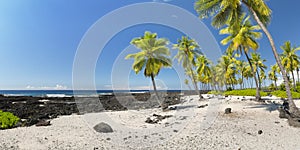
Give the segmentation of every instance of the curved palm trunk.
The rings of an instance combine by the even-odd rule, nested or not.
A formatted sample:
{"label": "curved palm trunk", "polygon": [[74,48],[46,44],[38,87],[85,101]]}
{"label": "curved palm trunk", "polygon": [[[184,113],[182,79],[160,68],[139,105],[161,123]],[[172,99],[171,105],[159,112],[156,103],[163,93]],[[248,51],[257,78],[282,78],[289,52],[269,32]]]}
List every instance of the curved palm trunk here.
{"label": "curved palm trunk", "polygon": [[254,17],[254,18],[263,31],[266,35],[269,41],[272,48],[272,53],[273,51],[274,56],[282,74],[284,81],[286,89],[290,111],[290,113],[294,114],[295,115],[300,117],[300,112],[298,108],[296,106],[293,100],[292,101],[292,97],[290,89],[289,83],[286,72],[285,71],[282,65],[278,54],[276,49],[275,44],[271,35],[265,26],[261,21],[256,13],[248,4],[245,0],[241,1],[245,4],[250,11]]}
{"label": "curved palm trunk", "polygon": [[[160,100],[156,87],[155,78],[154,80],[154,76],[155,75],[151,74],[151,78],[153,86],[154,91],[158,102],[159,100],[160,102]],[[164,103],[164,101],[163,100],[160,104],[163,111],[164,109],[165,111],[166,107]]]}
{"label": "curved palm trunk", "polygon": [[259,84],[255,74],[255,72],[249,57],[247,53],[244,51],[246,57],[251,69],[253,75],[254,81],[255,79],[256,89],[256,100],[260,100],[261,98],[259,88]]}

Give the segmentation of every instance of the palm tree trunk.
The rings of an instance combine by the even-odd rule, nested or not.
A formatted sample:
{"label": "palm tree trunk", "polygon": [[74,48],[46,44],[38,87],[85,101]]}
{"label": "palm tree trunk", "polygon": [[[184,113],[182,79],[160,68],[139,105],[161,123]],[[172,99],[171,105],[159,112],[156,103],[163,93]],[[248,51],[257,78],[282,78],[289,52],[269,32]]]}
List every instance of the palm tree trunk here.
{"label": "palm tree trunk", "polygon": [[260,76],[258,72],[258,68],[256,71],[256,72],[258,80],[259,86],[259,90],[261,90],[261,86],[262,82]]}
{"label": "palm tree trunk", "polygon": [[296,91],[296,84],[293,71],[291,71],[292,77],[293,79],[293,83],[294,91]]}
{"label": "palm tree trunk", "polygon": [[299,68],[298,67],[296,68],[297,74],[297,82],[295,83],[300,82],[299,79]]}
{"label": "palm tree trunk", "polygon": [[277,85],[276,80],[274,80],[275,88],[276,91],[277,89]]}
{"label": "palm tree trunk", "polygon": [[255,74],[255,72],[249,57],[247,53],[244,51],[246,57],[251,69],[253,75],[254,81],[255,79],[256,89],[256,100],[260,100],[261,99],[260,94],[259,88],[259,84]]}
{"label": "palm tree trunk", "polygon": [[[155,75],[151,74],[151,78],[153,86],[154,91],[158,102],[160,102],[160,100],[156,87],[155,78],[154,80],[154,76]],[[169,106],[165,106],[164,101],[163,100],[160,104],[162,109],[162,110],[167,109],[165,108]]]}
{"label": "palm tree trunk", "polygon": [[200,101],[202,98],[201,94],[198,88],[197,82],[196,82],[194,73],[192,69],[191,68],[190,66],[189,68],[191,72],[191,76],[195,90],[199,96]]}
{"label": "palm tree trunk", "polygon": [[249,5],[248,4],[245,0],[241,1],[246,5],[254,17],[254,18],[263,31],[266,35],[269,41],[272,48],[272,53],[273,51],[274,56],[282,74],[284,81],[286,89],[290,111],[290,113],[294,114],[295,115],[300,117],[300,112],[298,108],[296,106],[292,98],[291,92],[288,79],[287,80],[287,75],[282,65],[278,54],[276,49],[275,44],[271,35],[265,26],[261,21],[256,13],[253,8]]}

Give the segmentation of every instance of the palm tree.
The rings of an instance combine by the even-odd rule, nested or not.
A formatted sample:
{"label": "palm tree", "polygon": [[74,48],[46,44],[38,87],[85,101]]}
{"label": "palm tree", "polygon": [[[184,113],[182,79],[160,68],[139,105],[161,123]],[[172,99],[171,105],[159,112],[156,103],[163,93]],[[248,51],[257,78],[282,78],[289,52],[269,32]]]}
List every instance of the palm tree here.
{"label": "palm tree", "polygon": [[[286,41],[281,47],[281,48],[283,51],[282,55],[281,53],[283,60],[282,58],[282,63],[285,68],[287,72],[291,72],[294,88],[295,91],[296,89],[296,84],[294,75],[294,71],[297,70],[298,67],[296,67],[300,64],[299,59],[299,58],[296,54],[297,51],[300,50],[300,47],[293,46],[292,48],[290,41]],[[299,79],[299,74],[298,77]]]}
{"label": "palm tree", "polygon": [[244,78],[247,70],[246,66],[247,68],[247,63],[244,61],[238,60],[237,63],[237,69],[240,75],[239,81],[240,87],[242,90],[244,87]]}
{"label": "palm tree", "polygon": [[235,60],[233,60],[231,56],[226,55],[222,55],[222,57],[220,58],[216,67],[217,67],[218,76],[223,77],[222,85],[225,85],[225,88],[228,89],[229,89],[227,85],[231,85],[233,89],[233,85],[235,80],[235,72],[236,68],[235,64]]}
{"label": "palm tree", "polygon": [[198,94],[200,99],[202,98],[201,94],[198,88],[197,82],[197,78],[194,72],[194,68],[196,63],[195,60],[195,59],[199,54],[199,46],[193,39],[189,39],[187,36],[183,36],[180,40],[179,38],[177,44],[174,44],[173,47],[174,49],[178,49],[178,53],[177,54],[174,58],[176,58],[180,64],[181,61],[182,63],[182,67],[185,69],[186,73],[190,78],[193,83],[193,85],[195,89]]}
{"label": "palm tree", "polygon": [[229,25],[221,30],[220,29],[220,34],[229,34],[226,38],[221,41],[221,44],[226,45],[230,43],[227,49],[227,51],[235,51],[242,54],[244,53],[250,66],[251,70],[252,71],[256,86],[256,100],[260,100],[261,98],[259,90],[259,79],[257,79],[255,75],[255,71],[248,55],[248,53],[250,49],[254,50],[254,51],[258,49],[259,45],[258,44],[255,40],[260,38],[261,37],[261,33],[257,31],[257,30],[261,29],[257,25],[253,26],[251,22],[249,17],[245,18],[245,14],[243,14],[237,21],[235,28],[233,28]]}
{"label": "palm tree", "polygon": [[259,81],[259,89],[261,89],[261,85],[262,81],[261,73],[262,71],[264,75],[264,70],[268,68],[264,65],[265,60],[266,61],[265,59],[261,59],[261,58],[260,54],[256,53],[251,53],[252,59],[251,57],[251,61],[253,65],[254,70],[257,75],[257,77]]}
{"label": "palm tree", "polygon": [[[127,55],[125,59],[133,58],[134,60],[134,64],[133,62],[132,68],[135,72],[137,74],[142,70],[144,69],[144,75],[147,77],[151,77],[152,82],[154,91],[157,99],[159,99],[154,78],[158,75],[161,68],[164,67],[171,67],[171,63],[172,63],[171,59],[169,58],[170,54],[169,48],[166,47],[167,43],[168,45],[168,40],[163,38],[157,38],[157,34],[146,31],[143,37],[135,38],[130,43],[142,51],[132,54]],[[166,109],[163,106],[162,109]]]}
{"label": "palm tree", "polygon": [[196,71],[197,71],[198,78],[202,83],[207,84],[210,82],[211,75],[210,62],[204,55],[201,55],[197,57],[196,65],[197,67]]}
{"label": "palm tree", "polygon": [[273,65],[272,67],[271,65],[271,70],[269,71],[268,76],[270,80],[274,81],[274,85],[276,90],[277,90],[277,79],[278,81],[277,73],[279,69],[277,65]]}
{"label": "palm tree", "polygon": [[255,20],[266,35],[269,41],[276,61],[280,69],[281,73],[283,77],[289,104],[290,112],[296,116],[300,116],[300,112],[292,99],[288,78],[280,59],[273,39],[271,35],[266,26],[270,23],[271,19],[271,10],[265,2],[264,0],[237,0],[233,1],[225,0],[198,0],[195,4],[195,9],[198,13],[200,18],[206,18],[210,16],[214,16],[213,17],[212,25],[218,29],[226,24],[232,24],[232,27],[235,28],[235,24],[242,13],[243,6],[246,7]]}

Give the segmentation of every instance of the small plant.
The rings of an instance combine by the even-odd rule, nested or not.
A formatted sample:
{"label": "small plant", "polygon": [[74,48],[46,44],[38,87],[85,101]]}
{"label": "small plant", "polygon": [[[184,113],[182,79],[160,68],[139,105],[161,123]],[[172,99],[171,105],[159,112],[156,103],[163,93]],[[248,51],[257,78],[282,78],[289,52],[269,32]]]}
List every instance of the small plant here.
{"label": "small plant", "polygon": [[0,111],[0,129],[5,129],[10,128],[17,124],[19,121],[21,119],[11,113],[9,112],[3,112],[1,109]]}

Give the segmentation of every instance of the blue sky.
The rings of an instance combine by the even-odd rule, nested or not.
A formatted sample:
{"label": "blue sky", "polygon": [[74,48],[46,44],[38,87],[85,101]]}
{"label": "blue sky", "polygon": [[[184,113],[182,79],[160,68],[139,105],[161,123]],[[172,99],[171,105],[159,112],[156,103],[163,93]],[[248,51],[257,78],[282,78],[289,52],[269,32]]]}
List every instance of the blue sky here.
{"label": "blue sky", "polygon": [[[82,38],[88,29],[98,20],[105,15],[121,7],[132,4],[144,2],[153,2],[150,0],[130,0],[126,1],[122,0],[101,1],[97,0],[92,0],[88,1],[82,0],[73,1],[69,0],[45,0],[41,1],[35,0],[12,0],[8,1],[0,1],[0,89],[72,89],[72,71],[73,63],[77,48]],[[144,24],[128,28],[118,34],[107,44],[98,58],[97,65],[95,69],[95,81],[97,89],[109,89],[111,86],[111,69],[116,59],[129,44],[131,38],[141,36],[145,30],[157,32],[159,37],[167,37],[173,44],[183,33],[165,26],[149,24]],[[289,3],[286,1],[268,1],[269,6],[273,11],[272,18],[272,22],[268,27],[273,36],[279,52],[281,52],[280,47],[286,40],[290,40],[293,44],[300,45],[300,18],[296,16],[300,11],[297,7],[300,3],[296,1]],[[178,78],[175,71],[171,69],[164,69],[157,78],[160,86],[170,89],[175,89],[179,87]],[[265,36],[259,41],[260,45],[259,51],[263,58],[267,60],[266,64],[269,66],[275,63],[268,41]],[[142,75],[136,75],[132,72],[127,78],[129,78],[131,89],[142,89],[147,88],[150,84],[149,79],[145,79]],[[155,0],[155,2],[172,4],[185,9],[196,16],[196,13],[193,8],[194,0]],[[218,35],[218,30],[214,29],[210,26],[210,19],[202,20],[207,26],[215,37],[218,42],[225,37]],[[221,46],[222,51],[227,47]]]}

